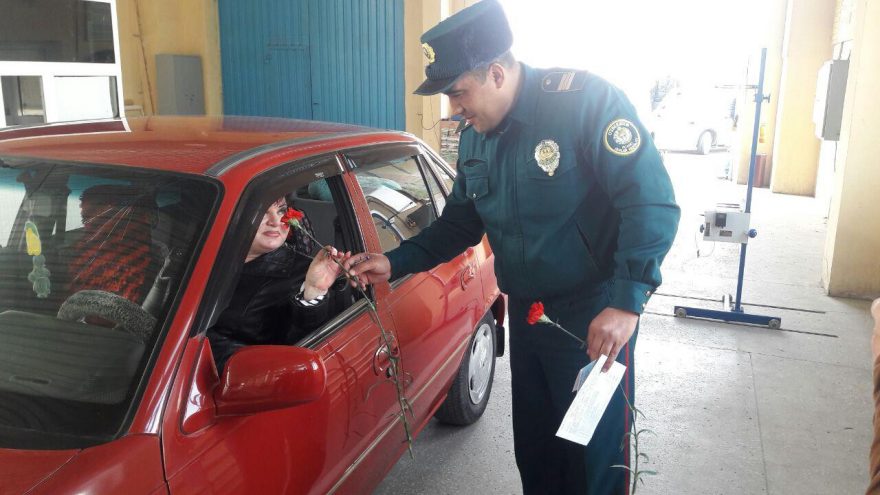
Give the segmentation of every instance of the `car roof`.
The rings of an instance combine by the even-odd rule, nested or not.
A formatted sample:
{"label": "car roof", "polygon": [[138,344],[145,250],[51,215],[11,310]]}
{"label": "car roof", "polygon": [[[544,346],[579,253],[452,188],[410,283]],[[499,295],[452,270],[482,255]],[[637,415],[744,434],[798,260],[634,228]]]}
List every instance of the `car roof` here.
{"label": "car roof", "polygon": [[0,131],[0,155],[141,167],[220,177],[250,158],[284,147],[293,147],[298,152],[288,156],[291,160],[334,150],[380,142],[401,142],[416,141],[410,134],[345,124],[261,117],[220,116],[208,117],[155,116],[147,117],[54,124],[11,128]]}

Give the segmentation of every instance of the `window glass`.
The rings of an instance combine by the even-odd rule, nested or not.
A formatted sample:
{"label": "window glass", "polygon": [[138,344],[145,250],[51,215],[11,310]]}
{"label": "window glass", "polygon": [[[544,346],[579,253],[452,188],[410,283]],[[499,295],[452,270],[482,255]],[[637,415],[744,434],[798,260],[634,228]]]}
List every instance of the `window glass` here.
{"label": "window glass", "polygon": [[18,125],[37,124],[46,122],[42,84],[42,78],[38,76],[1,76],[0,81],[0,91],[2,91],[7,126]]}
{"label": "window glass", "polygon": [[445,195],[433,174],[426,170],[425,175],[430,193],[438,215],[441,214],[445,207],[446,201]]}
{"label": "window glass", "polygon": [[355,175],[363,191],[378,234],[382,250],[386,251],[396,248],[404,240],[416,235],[435,220],[436,216],[432,203],[432,199],[419,166],[414,157],[405,157],[354,170]]}
{"label": "window glass", "polygon": [[439,165],[435,159],[429,155],[427,155],[429,162],[436,175],[444,185],[447,192],[448,193],[452,191],[454,180],[454,176],[447,172],[445,168]]}
{"label": "window glass", "polygon": [[115,63],[112,13],[110,4],[106,2],[75,0],[30,0],[4,2],[0,23],[0,61],[69,62],[102,63]]}
{"label": "window glass", "polygon": [[116,77],[106,76],[82,76],[70,77],[65,76],[61,77],[54,77],[55,105],[55,121],[64,121],[94,119],[101,119],[118,117],[118,98],[116,82]]}
{"label": "window glass", "polygon": [[[171,316],[169,308],[175,298],[216,199],[216,188],[210,183],[173,174],[119,168],[50,163],[40,160],[4,157],[0,173],[0,350],[0,444],[0,448],[62,449],[83,447],[111,439],[122,425],[161,328]],[[30,411],[25,415],[11,413],[15,411]]]}
{"label": "window glass", "polygon": [[[439,217],[446,205],[446,196],[451,189],[452,185],[452,177],[448,175],[445,171],[436,166],[432,160],[426,156],[424,161],[425,165],[425,176]],[[443,186],[440,185],[440,181],[444,182]]]}

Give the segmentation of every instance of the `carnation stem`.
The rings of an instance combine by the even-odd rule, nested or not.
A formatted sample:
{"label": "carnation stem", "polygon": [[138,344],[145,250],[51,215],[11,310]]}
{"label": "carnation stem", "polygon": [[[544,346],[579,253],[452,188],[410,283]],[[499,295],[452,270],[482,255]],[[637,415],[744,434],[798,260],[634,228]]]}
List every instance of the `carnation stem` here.
{"label": "carnation stem", "polygon": [[[632,442],[632,450],[629,461],[631,465],[613,465],[612,468],[619,468],[626,469],[631,475],[630,495],[635,495],[639,481],[643,482],[643,476],[658,474],[652,470],[641,470],[639,466],[640,457],[644,456],[648,460],[647,454],[642,453],[640,449],[639,438],[642,433],[650,432],[645,429],[639,430],[636,425],[637,421],[637,417],[640,413],[630,400],[621,384],[618,384],[618,388],[623,396],[631,419],[630,431],[624,433],[623,442]],[[586,345],[585,341],[570,332],[556,322],[553,321],[543,313],[543,306],[540,307],[541,315],[537,322],[553,325],[574,339],[581,343],[581,348]],[[622,450],[626,444],[621,444]]]}
{"label": "carnation stem", "polygon": [[574,339],[580,343],[582,348],[586,347],[586,342],[563,327],[557,323],[552,321],[547,322],[554,326],[562,331],[566,334]]}
{"label": "carnation stem", "polygon": [[[376,323],[380,330],[382,340],[388,353],[390,374],[389,378],[395,385],[401,419],[403,423],[409,456],[414,459],[412,447],[413,439],[407,415],[408,410],[412,415],[411,407],[403,389],[403,385],[400,379],[398,365],[399,357],[393,356],[391,341],[387,331],[382,323],[375,305],[358,282],[350,275],[341,262],[332,256],[332,252],[327,247],[320,247],[340,268],[346,279],[353,284],[367,303]],[[294,226],[318,245],[322,246],[320,242],[297,222]]]}

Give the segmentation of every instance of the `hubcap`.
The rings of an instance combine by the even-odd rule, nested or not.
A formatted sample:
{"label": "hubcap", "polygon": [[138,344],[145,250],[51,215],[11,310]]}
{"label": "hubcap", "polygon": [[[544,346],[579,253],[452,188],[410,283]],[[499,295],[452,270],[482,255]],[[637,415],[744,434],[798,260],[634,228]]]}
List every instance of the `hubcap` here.
{"label": "hubcap", "polygon": [[471,402],[476,405],[480,403],[485,395],[491,379],[493,348],[493,339],[492,330],[489,324],[483,323],[478,327],[470,349],[468,372],[469,393]]}

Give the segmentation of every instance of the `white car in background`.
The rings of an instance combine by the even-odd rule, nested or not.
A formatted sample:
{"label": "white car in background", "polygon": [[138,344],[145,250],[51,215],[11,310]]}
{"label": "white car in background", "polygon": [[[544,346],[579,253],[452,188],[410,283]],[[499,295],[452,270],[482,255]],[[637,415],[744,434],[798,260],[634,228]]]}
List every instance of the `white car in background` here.
{"label": "white car in background", "polygon": [[657,149],[671,151],[690,151],[705,155],[715,148],[726,147],[730,144],[733,133],[734,121],[731,117],[732,111],[731,100],[718,93],[691,94],[676,93],[667,95],[651,113],[646,126],[650,129]]}

